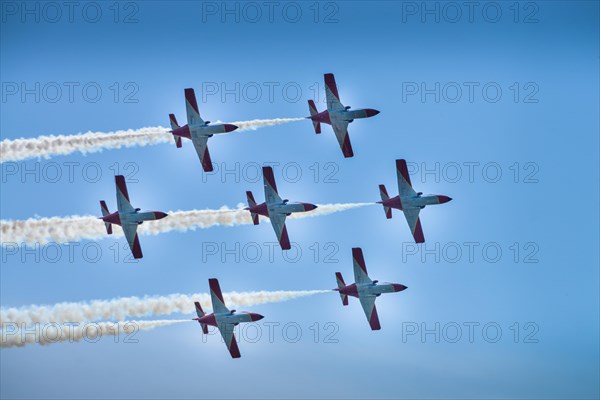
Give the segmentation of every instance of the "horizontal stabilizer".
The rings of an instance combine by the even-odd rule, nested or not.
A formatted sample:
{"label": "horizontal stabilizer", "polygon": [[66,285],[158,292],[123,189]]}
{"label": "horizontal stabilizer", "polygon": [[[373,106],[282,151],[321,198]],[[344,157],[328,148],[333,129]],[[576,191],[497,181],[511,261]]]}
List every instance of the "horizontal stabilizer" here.
{"label": "horizontal stabilizer", "polygon": [[[389,200],[389,196],[387,192],[386,187],[383,185],[379,185],[380,195],[382,203],[388,200]],[[387,219],[391,219],[392,217],[392,210],[391,208],[386,206],[387,205],[383,205],[384,211]]]}
{"label": "horizontal stabilizer", "polygon": [[[180,128],[179,127],[178,123],[174,114],[169,114],[170,122],[171,127],[172,131],[178,128]],[[181,148],[182,146],[181,137],[176,135],[173,135],[174,140],[177,148]]]}
{"label": "horizontal stabilizer", "polygon": [[[256,206],[256,202],[253,195],[251,191],[246,191],[247,199],[249,207],[251,208]],[[251,211],[251,215],[253,222],[254,226],[259,224],[259,215]]]}
{"label": "horizontal stabilizer", "polygon": [[[199,302],[194,302],[195,307],[198,318],[200,318],[204,316],[205,314]],[[199,322],[201,326],[202,330],[204,334],[208,334],[208,327],[206,324]]]}
{"label": "horizontal stabilizer", "polygon": [[[105,201],[102,200],[101,202],[100,200],[101,210],[103,217],[109,215],[110,213],[105,202]],[[104,222],[106,230],[108,235],[112,234],[112,224],[108,222]]]}
{"label": "horizontal stabilizer", "polygon": [[[336,272],[336,278],[338,289],[342,289],[346,286],[343,278],[340,272]],[[340,292],[340,297],[344,306],[348,306],[348,297],[347,295]]]}
{"label": "horizontal stabilizer", "polygon": [[321,132],[321,125],[319,121],[312,120],[312,116],[313,117],[318,114],[318,111],[315,104],[313,100],[308,100],[309,108],[309,110],[311,118],[314,128],[316,134],[320,134]]}

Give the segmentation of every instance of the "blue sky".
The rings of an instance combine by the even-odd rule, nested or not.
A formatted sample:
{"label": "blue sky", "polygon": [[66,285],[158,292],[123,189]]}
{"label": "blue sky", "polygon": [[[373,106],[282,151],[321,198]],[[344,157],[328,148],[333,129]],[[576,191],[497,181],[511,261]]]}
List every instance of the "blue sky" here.
{"label": "blue sky", "polygon": [[[598,152],[599,67],[598,2],[481,3],[470,22],[465,7],[456,18],[451,3],[391,2],[280,3],[271,20],[263,3],[259,19],[243,3],[135,2],[120,5],[117,21],[109,3],[93,3],[82,17],[83,2],[69,21],[65,8],[55,24],[53,11],[38,3],[39,22],[30,14],[21,15],[21,3],[4,2],[1,35],[2,106],[0,128],[2,139],[167,125],[169,112],[185,120],[183,87],[195,87],[203,119],[229,121],[308,115],[306,101],[318,93],[324,109],[322,73],[335,72],[343,104],[381,110],[377,117],[352,123],[349,129],[356,157],[344,160],[329,126],[317,137],[308,121],[215,137],[208,143],[219,173],[204,176],[190,141],[181,149],[165,144],[15,163],[18,172],[37,169],[40,174],[10,175],[2,164],[1,219],[99,214],[98,199],[115,209],[113,171],[130,173],[129,193],[136,207],[168,211],[236,206],[250,189],[262,200],[262,186],[250,174],[256,164],[273,163],[280,193],[288,199],[316,203],[378,201],[378,183],[397,195],[394,159],[405,158],[416,169],[412,179],[417,191],[451,196],[454,201],[421,213],[427,247],[415,247],[401,214],[387,221],[380,207],[372,206],[323,217],[290,221],[288,231],[303,253],[292,263],[277,250],[271,260],[266,253],[275,236],[267,224],[140,237],[145,258],[137,264],[124,263],[123,238],[98,241],[103,256],[89,263],[78,249],[72,261],[65,254],[54,263],[22,250],[16,255],[3,254],[0,283],[2,307],[119,297],[207,292],[207,278],[218,277],[224,291],[326,289],[335,286],[335,270],[352,280],[351,247],[362,247],[371,278],[406,284],[409,290],[377,299],[382,331],[371,332],[356,298],[344,309],[335,293],[250,308],[264,316],[260,341],[240,341],[241,359],[231,360],[218,336],[203,341],[197,324],[182,324],[138,333],[136,345],[105,338],[97,343],[58,344],[1,350],[0,394],[6,398],[202,397],[223,398],[424,398],[443,397],[595,398],[599,397]],[[224,253],[235,246],[265,249],[256,263]],[[281,328],[293,322],[303,330],[296,344],[284,339]],[[500,327],[503,336],[493,344],[481,331],[486,324]],[[438,323],[441,338],[406,334],[411,327],[434,330]],[[53,183],[43,171],[58,167],[62,177]],[[446,336],[458,324],[463,334],[455,344]],[[264,322],[279,323],[271,344]],[[83,87],[102,89],[95,103]],[[299,167],[302,178],[284,177],[282,165],[289,173]],[[39,92],[21,97],[21,87],[35,89],[39,82]],[[103,12],[97,23],[89,22],[96,6]],[[219,93],[201,98],[202,89],[216,87]],[[219,247],[218,255],[206,255],[207,245]],[[468,338],[468,323],[475,325],[472,343]],[[332,331],[336,343],[325,343],[325,335]],[[441,13],[423,15],[422,5]],[[56,85],[65,88],[59,96],[51,92]],[[72,182],[67,178],[70,165],[75,170]],[[122,249],[114,261],[114,243]],[[224,170],[239,170],[239,174],[220,174]],[[70,102],[67,84],[75,88]],[[421,88],[433,90],[422,99]],[[88,174],[99,169],[98,180]]]}

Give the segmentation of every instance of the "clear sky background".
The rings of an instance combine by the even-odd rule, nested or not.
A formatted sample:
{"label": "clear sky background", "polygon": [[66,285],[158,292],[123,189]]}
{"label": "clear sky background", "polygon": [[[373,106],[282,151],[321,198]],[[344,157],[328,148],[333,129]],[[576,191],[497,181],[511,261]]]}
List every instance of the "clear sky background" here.
{"label": "clear sky background", "polygon": [[[130,196],[135,207],[167,211],[238,206],[249,189],[262,201],[262,183],[255,179],[256,165],[271,163],[283,198],[314,203],[379,201],[377,184],[385,183],[391,195],[397,195],[394,159],[406,158],[413,170],[413,186],[420,192],[449,195],[453,202],[423,210],[421,218],[427,244],[415,247],[401,213],[386,221],[381,207],[375,205],[334,215],[288,222],[290,237],[301,253],[285,258],[277,249],[271,259],[267,251],[276,238],[266,220],[259,226],[227,227],[140,237],[145,258],[135,265],[125,262],[124,238],[97,241],[103,255],[89,263],[78,246],[71,260],[66,247],[54,263],[39,250],[9,254],[2,248],[1,307],[135,296],[208,292],[207,278],[218,277],[224,291],[329,289],[335,286],[335,270],[352,282],[351,247],[362,246],[371,278],[408,285],[403,293],[379,297],[377,304],[383,330],[371,332],[356,298],[343,308],[336,293],[247,308],[264,315],[259,340],[240,340],[241,360],[232,360],[216,334],[203,340],[200,328],[193,322],[137,333],[135,344],[104,338],[96,343],[67,343],[0,350],[0,395],[4,398],[265,398],[437,398],[442,397],[597,398],[599,394],[599,259],[598,254],[599,10],[597,2],[479,3],[471,16],[463,3],[383,2],[277,3],[271,18],[266,5],[259,3],[133,2],[114,7],[111,3],[79,3],[70,22],[69,12],[30,2],[34,14],[22,14],[22,3],[2,2],[1,51],[2,107],[0,125],[2,139],[167,125],[169,112],[185,122],[184,87],[195,87],[204,120],[234,121],[308,115],[307,100],[318,94],[318,109],[324,109],[323,73],[334,72],[343,104],[378,109],[381,115],[349,125],[355,158],[344,159],[329,125],[317,136],[308,120],[215,138],[208,142],[218,173],[204,175],[191,143],[158,145],[26,161],[2,167],[1,219],[98,214],[100,198],[115,210],[114,174],[117,169],[128,177]],[[301,327],[302,335],[293,344],[294,328],[283,334],[286,323]],[[266,323],[278,323],[271,341]],[[478,324],[469,340],[468,323]],[[50,168],[62,171],[55,183]],[[173,315],[160,318],[191,318],[195,315]],[[502,335],[492,343],[498,326]],[[70,100],[67,85],[75,88]]]}

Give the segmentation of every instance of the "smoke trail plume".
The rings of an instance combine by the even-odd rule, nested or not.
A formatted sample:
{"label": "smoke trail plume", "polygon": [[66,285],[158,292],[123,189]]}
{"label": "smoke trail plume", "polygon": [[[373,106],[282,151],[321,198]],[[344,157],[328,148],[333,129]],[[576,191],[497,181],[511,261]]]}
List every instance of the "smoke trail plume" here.
{"label": "smoke trail plume", "polygon": [[102,322],[79,325],[70,324],[66,325],[55,324],[43,326],[36,326],[34,330],[29,328],[25,331],[20,329],[11,330],[10,332],[0,331],[0,348],[20,347],[36,343],[41,345],[45,345],[62,342],[78,342],[84,339],[91,342],[96,342],[101,336],[118,336],[121,334],[132,334],[137,331],[155,329],[153,328],[191,321],[192,320],[156,320],[154,321],[142,320],[140,321]]}
{"label": "smoke trail plume", "polygon": [[[105,149],[118,149],[122,147],[144,146],[162,143],[168,143],[173,140],[169,128],[159,127],[148,127],[135,130],[123,130],[112,132],[90,132],[71,135],[53,135],[39,136],[35,138],[6,139],[0,142],[0,162],[17,161],[40,157],[47,158],[56,155],[65,155],[77,152],[85,154],[101,151]],[[236,131],[253,130],[263,127],[282,124],[305,119],[303,118],[277,118],[271,119],[232,122],[240,128]]]}
{"label": "smoke trail plume", "polygon": [[[83,323],[87,321],[108,320],[122,320],[132,317],[142,317],[164,315],[175,313],[191,314],[195,315],[194,302],[199,301],[205,311],[210,310],[212,306],[209,293],[198,293],[193,295],[173,294],[165,296],[125,297],[108,300],[95,300],[88,302],[59,303],[54,305],[33,305],[17,308],[6,308],[0,309],[0,326],[7,323],[31,325],[53,323],[63,324],[69,322]],[[232,292],[224,293],[224,299],[229,308],[242,307],[247,307],[260,304],[280,302],[327,292],[327,290],[306,290],[304,291],[267,291],[245,292]]]}
{"label": "smoke trail plume", "polygon": [[[108,237],[105,230],[103,222],[94,216],[69,216],[67,217],[32,218],[25,220],[0,220],[0,239],[3,246],[16,243],[29,245],[33,246],[37,244],[43,245],[50,242],[63,243],[84,240],[94,240]],[[185,231],[199,229],[204,229],[216,226],[234,226],[252,223],[249,212],[240,208],[234,209],[223,207],[218,210],[169,211],[169,216],[160,220],[147,222],[139,226],[138,232],[142,234],[151,235],[173,231]],[[291,218],[303,218],[321,216],[369,205],[373,203],[338,203],[319,205],[315,210],[303,213],[292,214]],[[114,227],[114,235],[123,236],[122,230],[118,227]]]}

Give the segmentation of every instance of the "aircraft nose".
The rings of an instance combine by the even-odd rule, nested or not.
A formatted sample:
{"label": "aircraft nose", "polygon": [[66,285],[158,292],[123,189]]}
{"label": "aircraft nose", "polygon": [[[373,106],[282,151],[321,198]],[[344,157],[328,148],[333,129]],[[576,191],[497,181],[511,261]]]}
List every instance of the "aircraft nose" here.
{"label": "aircraft nose", "polygon": [[438,197],[440,205],[441,204],[448,202],[452,200],[452,198],[443,195],[439,195]]}
{"label": "aircraft nose", "polygon": [[407,289],[408,288],[404,285],[400,284],[393,284],[393,286],[396,292],[399,292]]}
{"label": "aircraft nose", "polygon": [[366,113],[367,117],[371,117],[376,115],[380,113],[380,111],[373,109],[366,109]]}
{"label": "aircraft nose", "polygon": [[163,212],[155,212],[156,219],[160,219],[164,218],[168,216],[168,214]]}
{"label": "aircraft nose", "polygon": [[230,132],[235,130],[238,129],[238,126],[231,124],[224,124],[225,133],[226,132]]}
{"label": "aircraft nose", "polygon": [[313,204],[309,203],[303,203],[305,211],[311,211],[317,208],[317,206]]}
{"label": "aircraft nose", "polygon": [[253,322],[261,320],[265,317],[264,316],[257,313],[251,313],[251,318]]}

